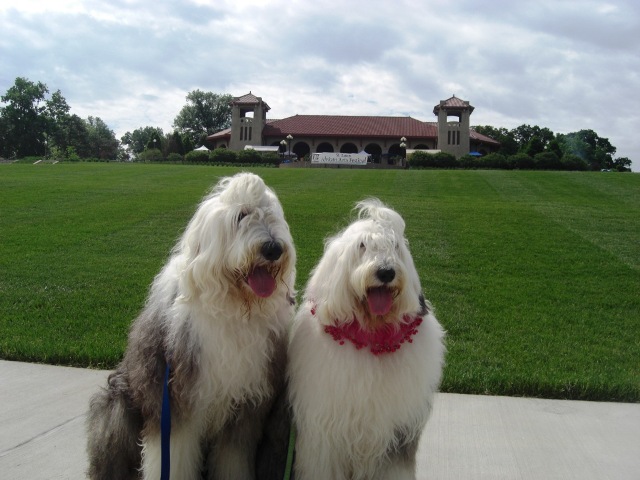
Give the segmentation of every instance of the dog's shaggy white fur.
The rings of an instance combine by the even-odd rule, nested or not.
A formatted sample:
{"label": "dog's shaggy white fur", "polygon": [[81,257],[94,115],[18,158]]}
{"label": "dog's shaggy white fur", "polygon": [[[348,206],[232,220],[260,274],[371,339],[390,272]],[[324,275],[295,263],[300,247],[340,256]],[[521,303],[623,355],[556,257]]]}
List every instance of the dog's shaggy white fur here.
{"label": "dog's shaggy white fur", "polygon": [[[405,224],[400,215],[374,198],[357,204],[360,218],[326,243],[324,255],[312,273],[304,294],[304,302],[296,315],[289,350],[289,396],[297,429],[295,480],[415,479],[415,457],[419,438],[430,413],[433,397],[440,381],[444,355],[443,331],[422,294],[420,283],[404,234]],[[372,337],[383,344],[367,343]],[[386,337],[392,338],[390,345],[384,343]]]}
{"label": "dog's shaggy white fur", "polygon": [[160,416],[164,370],[168,360],[171,370],[169,385],[172,417],[171,446],[171,478],[185,480],[206,477],[218,479],[252,479],[257,445],[266,415],[284,383],[287,328],[292,317],[296,258],[293,242],[280,203],[275,195],[256,174],[243,173],[222,180],[200,204],[167,263],[153,282],[146,306],[132,326],[124,359],[109,378],[107,387],[91,400],[88,422],[89,477],[96,479],[142,478],[157,480],[160,476]]}

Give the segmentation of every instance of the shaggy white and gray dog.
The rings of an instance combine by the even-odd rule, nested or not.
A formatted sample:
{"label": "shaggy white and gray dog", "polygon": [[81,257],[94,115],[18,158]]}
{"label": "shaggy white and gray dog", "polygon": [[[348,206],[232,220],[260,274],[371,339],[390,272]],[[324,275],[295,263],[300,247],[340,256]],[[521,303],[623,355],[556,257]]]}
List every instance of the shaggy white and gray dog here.
{"label": "shaggy white and gray dog", "polygon": [[297,430],[295,472],[296,480],[415,479],[415,459],[418,442],[431,410],[434,394],[439,385],[444,358],[443,331],[422,294],[420,283],[404,234],[405,224],[400,215],[377,200],[373,199],[358,203],[359,219],[326,243],[324,255],[312,273],[304,295],[304,302],[296,315],[289,351],[289,397]]}
{"label": "shaggy white and gray dog", "polygon": [[125,357],[108,380],[108,386],[91,399],[88,424],[89,477],[95,479],[160,478],[161,460],[160,422],[164,371],[170,362],[171,446],[171,479],[182,480],[201,478],[230,479],[253,479],[255,474],[256,447],[262,433],[264,421],[276,397],[283,389],[286,357],[287,328],[292,317],[295,275],[295,250],[282,207],[273,191],[256,175],[245,173],[221,180],[200,204],[169,259],[152,284],[146,306],[131,327]]}

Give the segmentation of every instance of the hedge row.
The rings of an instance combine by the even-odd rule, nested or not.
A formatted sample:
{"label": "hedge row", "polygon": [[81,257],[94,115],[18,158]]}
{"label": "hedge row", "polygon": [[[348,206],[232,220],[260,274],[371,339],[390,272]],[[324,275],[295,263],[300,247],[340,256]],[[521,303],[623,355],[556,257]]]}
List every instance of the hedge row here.
{"label": "hedge row", "polygon": [[452,168],[475,169],[508,169],[545,170],[590,170],[589,165],[579,157],[571,154],[560,157],[552,152],[542,152],[532,157],[526,154],[521,153],[510,156],[494,153],[479,157],[470,155],[466,155],[456,159],[453,155],[442,152],[431,154],[424,152],[415,152],[408,159],[409,168]]}
{"label": "hedge row", "polygon": [[209,152],[193,150],[185,155],[185,163],[206,164],[214,164],[235,165],[239,164],[246,165],[276,166],[280,164],[281,159],[277,154],[269,153],[265,154],[252,150],[244,150],[237,152],[222,148],[218,148]]}

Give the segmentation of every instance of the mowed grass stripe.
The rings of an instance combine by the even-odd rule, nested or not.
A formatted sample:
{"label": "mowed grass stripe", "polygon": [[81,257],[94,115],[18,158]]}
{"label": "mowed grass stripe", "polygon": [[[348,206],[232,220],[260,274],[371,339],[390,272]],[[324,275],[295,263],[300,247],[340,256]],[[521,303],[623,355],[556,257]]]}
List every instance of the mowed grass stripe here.
{"label": "mowed grass stripe", "polygon": [[[376,195],[404,215],[410,245],[424,288],[448,334],[448,353],[443,386],[444,391],[600,400],[640,401],[640,250],[640,176],[631,174],[477,171],[370,171],[335,169],[255,169],[281,198],[298,250],[298,289],[302,289],[322,250],[325,237],[348,224],[355,201]],[[199,201],[220,176],[234,174],[239,169],[189,166],[64,164],[55,166],[7,165],[0,167],[0,230],[0,354],[3,358],[111,368],[123,354],[129,323],[142,307],[149,286]]]}

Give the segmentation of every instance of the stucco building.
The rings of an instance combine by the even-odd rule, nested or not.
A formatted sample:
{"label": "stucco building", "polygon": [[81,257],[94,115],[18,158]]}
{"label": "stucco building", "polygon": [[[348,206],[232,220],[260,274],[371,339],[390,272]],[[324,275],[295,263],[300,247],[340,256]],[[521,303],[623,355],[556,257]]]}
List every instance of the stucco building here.
{"label": "stucco building", "polygon": [[250,93],[232,100],[232,122],[231,127],[207,137],[207,147],[212,148],[229,148],[235,151],[243,149],[247,146],[258,147],[278,147],[279,151],[290,151],[300,158],[308,154],[317,152],[368,153],[378,162],[393,163],[394,157],[402,156],[404,149],[439,150],[452,154],[458,157],[473,152],[484,154],[497,150],[499,143],[489,137],[479,134],[470,128],[470,116],[474,109],[469,103],[454,96],[435,105],[433,112],[437,117],[437,122],[425,122],[409,117],[318,115],[299,115],[277,120],[266,119],[270,108],[264,100]]}

